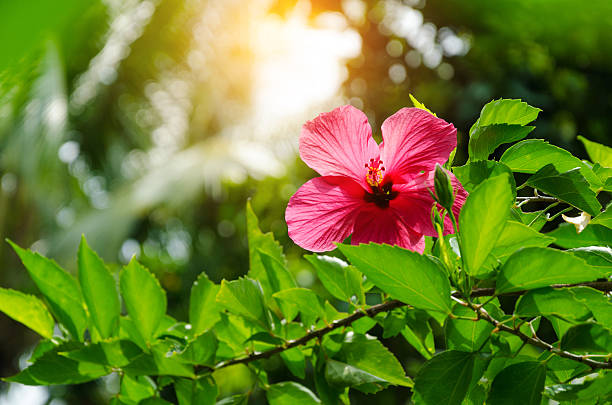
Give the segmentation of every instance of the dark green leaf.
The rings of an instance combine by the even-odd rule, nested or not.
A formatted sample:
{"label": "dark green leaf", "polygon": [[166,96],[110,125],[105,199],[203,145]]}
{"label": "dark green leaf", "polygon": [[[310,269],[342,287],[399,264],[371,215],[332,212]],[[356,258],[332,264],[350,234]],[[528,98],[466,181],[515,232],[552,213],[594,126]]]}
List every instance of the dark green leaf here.
{"label": "dark green leaf", "polygon": [[119,326],[120,306],[119,297],[117,293],[115,280],[104,263],[99,257],[88,245],[83,235],[79,248],[78,255],[78,277],[84,299],[94,324],[101,337],[104,339],[115,335],[116,330]]}
{"label": "dark green leaf", "polygon": [[509,148],[500,158],[500,162],[505,163],[512,171],[524,173],[535,173],[548,164],[553,164],[556,170],[560,172],[565,172],[573,169],[579,167],[582,174],[593,187],[597,188],[601,186],[601,181],[590,167],[567,151],[552,145],[542,140],[536,139],[529,139],[520,142]]}
{"label": "dark green leaf", "polygon": [[213,283],[209,280],[206,274],[202,272],[194,283],[191,290],[189,309],[189,318],[194,334],[199,334],[208,330],[214,326],[220,319],[219,310],[216,301],[216,296],[219,290],[220,286]]}
{"label": "dark green leaf", "polygon": [[155,394],[155,385],[150,377],[142,376],[131,376],[124,373],[121,379],[120,393],[119,395],[121,399],[128,400],[136,403]]}
{"label": "dark green leaf", "polygon": [[582,353],[596,353],[607,354],[612,353],[612,335],[611,331],[597,324],[591,323],[572,326],[565,334],[561,340],[561,348],[568,351]]}
{"label": "dark green leaf", "polygon": [[287,367],[293,375],[301,379],[305,379],[305,357],[300,348],[299,347],[295,347],[288,350],[281,352],[280,355]]}
{"label": "dark green leaf", "polygon": [[601,205],[598,201],[594,192],[589,188],[589,184],[578,168],[561,173],[557,170],[553,164],[548,164],[539,170],[527,180],[526,184],[532,187],[545,192],[594,216],[598,214],[601,209]]}
{"label": "dark green leaf", "polygon": [[172,403],[165,400],[159,397],[155,396],[156,397],[152,397],[141,400],[138,404],[139,405],[173,405]]}
{"label": "dark green leaf", "polygon": [[542,393],[546,376],[546,366],[540,362],[531,361],[513,364],[507,367],[497,374],[492,384],[487,403],[493,405],[513,405],[517,404],[526,405],[540,405]]}
{"label": "dark green leaf", "polygon": [[304,256],[313,266],[321,282],[331,295],[338,299],[350,302],[364,302],[365,300],[363,288],[361,282],[361,274],[356,269],[340,259],[332,256],[312,255]]}
{"label": "dark green leaf", "polygon": [[593,163],[599,163],[603,167],[612,168],[612,148],[589,140],[582,136],[578,136],[578,138],[583,144],[590,158]]}
{"label": "dark green leaf", "polygon": [[378,340],[373,338],[369,338],[364,335],[360,335],[354,334],[342,345],[341,356],[345,363],[387,381],[392,384],[406,386],[412,386],[412,381],[407,377],[401,365],[392,353]]}
{"label": "dark green leaf", "polygon": [[151,353],[144,353],[137,357],[128,365],[122,368],[123,370],[133,376],[144,375],[144,376],[163,375],[194,378],[193,367],[183,362],[178,354],[174,353],[170,354],[163,348],[154,346],[151,350]]}
{"label": "dark green leaf", "polygon": [[603,326],[612,330],[612,302],[605,296],[603,292],[593,289],[593,288],[581,286],[582,287],[572,287],[571,290],[577,300],[578,300],[588,307],[597,321]]}
{"label": "dark green leaf", "polygon": [[584,320],[590,316],[590,310],[579,301],[578,301],[570,289],[555,289],[548,287],[533,290],[519,298],[516,304],[515,314],[522,317],[547,316],[556,316],[564,320],[574,322]]}
{"label": "dark green leaf", "polygon": [[414,402],[428,405],[451,404],[460,404],[467,393],[472,377],[476,355],[472,353],[453,350],[448,350],[437,355],[426,362],[421,368],[416,376],[414,389],[415,395],[418,399]]}
{"label": "dark green leaf", "polygon": [[331,384],[342,387],[352,387],[357,389],[364,390],[370,393],[378,391],[387,385],[385,380],[345,363],[333,360],[328,360],[326,365],[325,376],[328,382]]}
{"label": "dark green leaf", "polygon": [[136,329],[144,340],[148,342],[152,341],[166,311],[167,304],[165,291],[161,287],[158,281],[152,273],[133,259],[125,266],[120,276],[120,286],[122,295],[129,315],[133,322]]}
{"label": "dark green leaf", "polygon": [[9,289],[0,288],[0,311],[15,320],[21,323],[46,338],[52,338],[55,323],[52,317],[43,303],[36,297],[32,295],[28,295],[21,292]]}
{"label": "dark green leaf", "polygon": [[218,394],[218,389],[212,377],[195,380],[183,379],[177,379],[174,385],[177,398],[179,405],[214,405]]}
{"label": "dark green leaf", "polygon": [[270,405],[285,405],[289,404],[294,405],[307,405],[322,404],[318,397],[307,388],[295,382],[284,382],[272,385],[271,385],[267,392],[267,398]]}
{"label": "dark green leaf", "polygon": [[453,172],[466,190],[470,193],[482,182],[490,178],[506,173],[510,181],[513,196],[516,196],[516,184],[511,171],[505,164],[494,161],[479,161],[475,162],[471,162],[463,166],[455,167],[453,168]]}
{"label": "dark green leaf", "polygon": [[342,253],[364,274],[377,286],[394,298],[418,308],[432,311],[432,315],[441,323],[446,316],[451,311],[450,284],[443,270],[431,260],[414,252],[393,246],[370,243],[371,244],[358,246],[338,245]]}
{"label": "dark green leaf", "polygon": [[245,277],[230,282],[223,280],[216,298],[218,304],[229,311],[255,321],[260,325],[267,328],[268,326],[268,319],[266,309],[264,305],[263,293],[260,284],[256,281]]}
{"label": "dark green leaf", "polygon": [[581,233],[577,233],[575,226],[571,224],[564,223],[551,232],[547,233],[547,235],[555,238],[555,244],[564,248],[568,248],[587,247],[597,245],[609,245],[612,238],[612,229],[606,227],[601,225],[588,225]]}
{"label": "dark green leaf", "polygon": [[75,339],[82,341],[84,332],[87,326],[87,320],[82,297],[79,287],[75,279],[61,268],[55,262],[29,250],[25,250],[10,241],[9,242],[20,258],[35,283],[47,301],[50,311],[54,316],[68,331]]}
{"label": "dark green leaf", "polygon": [[[475,351],[479,349],[488,338],[495,326],[483,320],[474,321],[462,319],[456,319],[448,318],[445,327],[445,332],[447,348],[452,350]],[[476,315],[474,311],[456,303],[453,309],[453,314],[458,316],[472,318],[476,319]]]}
{"label": "dark green leaf", "polygon": [[86,346],[78,350],[60,352],[60,355],[76,361],[93,363],[117,368],[125,366],[138,356],[142,354],[142,350],[135,344],[128,340],[110,340],[108,341],[103,341]]}
{"label": "dark green leaf", "polygon": [[524,139],[535,127],[530,126],[499,124],[484,126],[479,126],[470,132],[470,136],[468,148],[470,160],[475,161],[486,160],[495,149],[502,144],[514,142]]}
{"label": "dark green leaf", "polygon": [[411,308],[406,310],[405,322],[406,326],[400,331],[405,340],[411,345],[426,359],[430,359],[435,352],[435,348],[434,339],[431,327],[428,321],[431,317],[424,311]]}
{"label": "dark green leaf", "polygon": [[554,400],[564,403],[589,404],[606,404],[612,402],[612,372],[606,372],[596,373],[585,376],[580,382],[576,381],[569,384],[562,384],[546,387],[546,394]]}
{"label": "dark green leaf", "polygon": [[606,208],[605,212],[600,213],[595,217],[591,220],[590,224],[593,225],[602,225],[612,229],[612,203],[610,203]]}
{"label": "dark green leaf", "polygon": [[59,355],[56,351],[46,353],[35,361],[35,363],[25,369],[20,373],[5,380],[9,382],[15,382],[27,385],[44,385],[67,384],[77,384],[94,380],[109,373],[110,369],[98,364],[83,362],[79,362]]}
{"label": "dark green leaf", "polygon": [[612,274],[612,251],[611,247],[595,246],[576,248],[568,250],[578,257],[586,261],[587,264],[600,271],[601,277],[606,277]]}
{"label": "dark green leaf", "polygon": [[518,251],[511,255],[501,269],[497,279],[496,288],[496,294],[545,287],[553,284],[566,284],[591,281],[597,279],[601,273],[595,269],[590,267],[581,259],[569,253],[549,248],[530,247]]}
{"label": "dark green leaf", "polygon": [[463,207],[459,219],[459,225],[462,250],[464,263],[469,274],[475,276],[482,273],[481,268],[494,246],[502,231],[514,200],[511,190],[508,175],[503,174],[484,181],[470,194]]}

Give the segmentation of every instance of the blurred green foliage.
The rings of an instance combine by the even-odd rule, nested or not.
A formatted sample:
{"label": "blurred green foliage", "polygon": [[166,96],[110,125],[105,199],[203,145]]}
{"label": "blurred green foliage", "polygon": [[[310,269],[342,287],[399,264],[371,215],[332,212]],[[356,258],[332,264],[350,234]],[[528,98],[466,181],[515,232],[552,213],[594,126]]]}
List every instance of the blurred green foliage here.
{"label": "blurred green foliage", "polygon": [[[296,158],[285,158],[285,170],[275,174],[259,168],[248,165],[249,159],[236,157],[236,150],[245,140],[227,132],[235,122],[244,122],[252,103],[253,57],[247,29],[249,20],[271,12],[285,17],[308,2],[286,1],[225,2],[152,0],[38,1],[0,3],[0,141],[0,233],[23,246],[31,246],[72,269],[78,239],[83,232],[95,249],[109,262],[126,262],[133,253],[156,273],[169,294],[169,312],[186,319],[188,288],[202,269],[215,281],[234,278],[248,271],[244,202],[250,198],[263,230],[271,230],[294,259],[304,253],[287,238],[284,211],[289,196],[314,173]],[[344,97],[367,113],[376,134],[384,118],[410,103],[409,92],[459,130],[460,141],[456,163],[467,159],[467,132],[486,102],[495,98],[519,98],[542,109],[537,128],[529,137],[544,138],[586,157],[577,133],[604,144],[611,145],[612,42],[608,40],[612,25],[612,5],[604,0],[589,1],[588,6],[566,0],[505,0],[501,1],[417,0],[354,1],[312,0],[308,23],[317,27],[319,16],[335,12],[361,37],[361,55],[348,61]],[[2,315],[0,319],[0,376],[16,372],[19,355],[33,343],[36,337]],[[0,246],[0,285],[28,291],[34,289],[5,243]],[[58,388],[52,393],[71,403],[102,403],[106,388],[89,384],[70,392]],[[290,260],[299,285],[317,283],[312,267],[306,261]],[[396,353],[403,353],[408,370],[418,367],[423,358],[391,339],[389,343]],[[300,128],[286,124],[284,140],[294,152]],[[280,142],[272,139],[252,141],[265,149]],[[402,403],[398,396],[384,403]]]}

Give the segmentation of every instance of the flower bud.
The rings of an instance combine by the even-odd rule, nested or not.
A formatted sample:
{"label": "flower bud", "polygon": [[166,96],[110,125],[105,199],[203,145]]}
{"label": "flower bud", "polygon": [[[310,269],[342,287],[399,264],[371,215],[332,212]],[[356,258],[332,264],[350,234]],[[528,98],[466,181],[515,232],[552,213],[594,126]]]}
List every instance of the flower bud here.
{"label": "flower bud", "polygon": [[434,185],[438,203],[444,208],[448,211],[450,211],[454,201],[453,187],[451,181],[451,179],[447,171],[438,164],[436,164],[434,176]]}

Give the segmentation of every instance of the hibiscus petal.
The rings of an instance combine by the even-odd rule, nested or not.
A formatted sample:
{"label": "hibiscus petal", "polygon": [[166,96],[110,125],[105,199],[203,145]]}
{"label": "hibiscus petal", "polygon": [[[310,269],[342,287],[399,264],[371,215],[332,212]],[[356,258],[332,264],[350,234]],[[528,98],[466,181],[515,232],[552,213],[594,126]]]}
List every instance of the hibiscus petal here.
{"label": "hibiscus petal", "polygon": [[[390,207],[398,213],[409,227],[417,233],[429,236],[438,236],[437,232],[434,227],[431,221],[431,209],[434,202],[428,190],[434,191],[434,172],[430,172],[419,175],[409,183],[394,185],[393,190],[398,192],[397,198],[390,202]],[[468,195],[468,194],[454,175],[449,173],[454,191],[455,197],[452,209],[456,219],[458,220],[461,209]],[[455,233],[449,216],[445,217],[443,233],[446,234]],[[438,209],[442,211],[442,207],[438,205]]]}
{"label": "hibiscus petal", "polygon": [[387,208],[380,208],[370,203],[366,208],[361,210],[356,218],[351,243],[355,245],[372,242],[379,243],[386,243],[391,245],[395,245],[421,253],[424,251],[425,245],[423,235],[417,233],[408,227],[395,210]]}
{"label": "hibiscus petal", "polygon": [[364,192],[361,186],[349,178],[334,176],[325,176],[312,179],[303,185],[298,190],[291,198],[285,213],[289,237],[298,245],[305,249],[315,252],[329,251],[335,249],[333,242],[341,242],[351,234],[355,220],[355,216],[359,209],[366,204],[363,198]]}
{"label": "hibiscus petal", "polygon": [[382,127],[383,142],[380,146],[381,158],[386,169],[386,173],[392,177],[396,183],[403,183],[416,173],[423,171],[427,172],[434,169],[436,163],[442,164],[447,161],[451,152],[457,145],[456,130],[454,126],[424,110],[416,108],[403,108],[385,120]]}
{"label": "hibiscus petal", "polygon": [[371,128],[364,113],[352,106],[347,105],[335,109],[328,113],[321,114],[313,120],[306,123],[303,127],[301,132],[299,148],[301,158],[308,166],[324,176],[349,176],[367,189],[365,178],[366,169],[365,165],[371,159],[379,159],[379,148],[372,136]]}

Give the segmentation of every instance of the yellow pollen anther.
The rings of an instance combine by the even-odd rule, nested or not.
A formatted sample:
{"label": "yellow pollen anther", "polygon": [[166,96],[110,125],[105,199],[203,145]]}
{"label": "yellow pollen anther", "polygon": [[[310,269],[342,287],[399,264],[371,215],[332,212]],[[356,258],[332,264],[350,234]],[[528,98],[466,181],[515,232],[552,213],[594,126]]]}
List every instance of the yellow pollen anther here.
{"label": "yellow pollen anther", "polygon": [[370,159],[370,163],[364,165],[367,169],[366,175],[365,177],[366,181],[370,186],[374,187],[378,187],[382,182],[384,177],[384,173],[385,167],[380,166],[383,162],[380,160],[376,161],[375,159]]}

